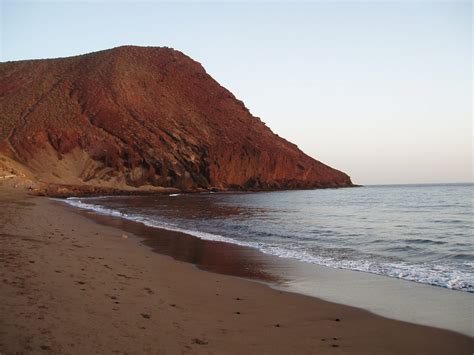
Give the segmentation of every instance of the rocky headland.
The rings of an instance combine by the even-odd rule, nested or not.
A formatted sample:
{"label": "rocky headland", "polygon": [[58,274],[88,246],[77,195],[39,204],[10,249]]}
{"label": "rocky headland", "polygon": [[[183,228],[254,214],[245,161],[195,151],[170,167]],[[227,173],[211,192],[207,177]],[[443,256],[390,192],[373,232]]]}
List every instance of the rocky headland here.
{"label": "rocky headland", "polygon": [[257,190],[344,187],[353,186],[349,176],[306,155],[295,145],[273,133],[259,118],[253,116],[241,101],[212,78],[200,64],[177,50],[169,48],[126,46],[73,57],[0,63],[0,164],[4,171],[23,176],[46,194],[54,195],[157,192],[179,190],[190,191],[216,189],[221,190]]}

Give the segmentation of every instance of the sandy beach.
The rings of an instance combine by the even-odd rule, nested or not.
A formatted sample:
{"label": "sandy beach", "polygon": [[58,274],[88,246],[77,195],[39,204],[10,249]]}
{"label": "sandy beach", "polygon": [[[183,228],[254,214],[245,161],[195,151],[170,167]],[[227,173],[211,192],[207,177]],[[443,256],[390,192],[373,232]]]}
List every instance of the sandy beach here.
{"label": "sandy beach", "polygon": [[453,332],[387,319],[362,310],[301,295],[277,291],[265,285],[240,278],[203,271],[190,264],[156,253],[137,236],[114,227],[102,225],[45,197],[34,197],[5,183],[0,188],[1,211],[0,216],[0,269],[2,285],[0,289],[0,353],[51,353],[74,354],[112,353],[149,354],[211,353],[254,354],[348,354],[471,354],[474,349],[473,339]]}

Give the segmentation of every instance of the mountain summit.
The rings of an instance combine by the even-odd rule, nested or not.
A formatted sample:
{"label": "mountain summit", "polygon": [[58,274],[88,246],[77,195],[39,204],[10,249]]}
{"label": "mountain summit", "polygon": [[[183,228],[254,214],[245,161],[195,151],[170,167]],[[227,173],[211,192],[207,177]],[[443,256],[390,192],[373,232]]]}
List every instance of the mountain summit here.
{"label": "mountain summit", "polygon": [[23,173],[45,183],[81,186],[99,186],[120,189],[171,187],[186,190],[215,188],[220,189],[284,189],[352,186],[349,176],[305,155],[298,147],[275,134],[262,122],[251,114],[244,104],[207,74],[201,65],[179,51],[169,48],[124,46],[108,50],[67,58],[36,60],[0,63],[0,154],[19,165]]}

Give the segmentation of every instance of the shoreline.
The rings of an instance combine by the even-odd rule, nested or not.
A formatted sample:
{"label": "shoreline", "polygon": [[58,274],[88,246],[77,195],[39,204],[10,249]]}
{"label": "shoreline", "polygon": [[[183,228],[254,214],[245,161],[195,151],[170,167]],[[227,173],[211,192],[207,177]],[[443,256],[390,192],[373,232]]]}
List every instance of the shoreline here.
{"label": "shoreline", "polygon": [[[225,210],[215,201],[257,199],[267,200],[267,194],[276,198],[280,195],[285,198],[286,193],[293,194],[292,190],[279,192],[241,193],[232,192],[216,194],[205,192],[197,194],[168,194],[160,196],[130,196],[72,197],[65,199],[54,199],[83,210],[87,210],[103,216],[124,219],[154,228],[178,232],[195,237],[212,241],[220,241],[244,247],[249,247],[268,255],[276,256],[280,259],[292,259],[301,262],[337,269],[361,272],[389,277],[395,280],[404,280],[432,286],[439,286],[445,289],[465,291],[474,295],[472,274],[469,269],[469,263],[449,264],[449,258],[458,259],[454,252],[463,254],[465,250],[456,250],[450,255],[438,255],[439,261],[448,258],[448,262],[435,263],[412,259],[405,263],[403,252],[398,250],[394,253],[383,254],[385,250],[380,254],[376,251],[374,261],[369,254],[362,258],[358,253],[347,257],[337,255],[332,258],[331,252],[307,253],[300,243],[296,248],[291,245],[287,248],[281,239],[278,244],[267,243],[255,229],[256,236],[233,231],[234,225],[228,230],[222,229],[207,211],[208,207],[199,202],[209,200],[210,206]],[[137,213],[135,200],[143,202],[153,209],[153,201],[157,201],[159,208],[169,204],[173,207],[179,220],[178,204],[183,210],[184,223],[175,223],[157,216],[150,215],[145,211]],[[445,244],[444,235],[437,235],[435,242],[427,235],[425,239],[405,240],[405,234],[410,235],[419,234],[416,226],[414,232],[406,231],[392,230],[392,235],[401,237],[403,243],[411,243],[405,247],[407,256],[411,250],[422,252],[422,243],[431,243],[437,245]],[[209,223],[204,223],[198,219],[193,221],[190,210],[210,218]],[[367,228],[382,234],[387,233],[382,225],[380,228]],[[335,195],[349,192],[345,191],[333,191]],[[170,199],[179,196],[176,201],[183,201],[184,205]],[[126,205],[130,202],[134,204],[129,211]],[[408,227],[402,223],[391,227]],[[361,216],[360,220],[368,220],[368,215]],[[380,243],[385,238],[380,238],[373,243]],[[338,241],[332,240],[338,244],[336,248],[342,248]],[[455,247],[468,244],[455,243]],[[268,231],[260,230],[265,237]],[[325,196],[332,196],[333,192],[328,192]],[[387,234],[389,243],[393,242]],[[314,232],[302,230],[302,233]],[[168,215],[166,208],[163,215]],[[232,215],[232,208],[227,208]],[[175,218],[170,213],[171,221]],[[294,191],[301,194],[305,191]],[[294,232],[286,231],[288,235]],[[273,229],[271,225],[265,227]],[[185,204],[190,204],[189,209]],[[297,233],[294,237],[298,240]],[[354,249],[357,250],[357,242]]]}
{"label": "shoreline", "polygon": [[264,253],[258,249],[229,242],[204,239],[185,232],[170,230],[148,225],[140,222],[116,216],[107,215],[55,200],[61,205],[99,224],[114,227],[137,236],[138,242],[150,248],[156,253],[169,256],[176,260],[192,264],[202,270],[261,282],[274,289],[312,297],[361,309],[386,318],[453,331],[473,337],[474,329],[469,313],[474,296],[471,292],[454,290],[439,286],[420,283],[367,272],[329,267]]}
{"label": "shoreline", "polygon": [[153,252],[133,238],[122,238],[122,229],[100,225],[45,198],[32,196],[1,186],[0,197],[4,206],[1,213],[2,259],[1,315],[5,315],[0,322],[0,352],[99,353],[115,351],[121,353],[152,352],[222,353],[231,348],[237,353],[374,353],[472,353],[474,339],[449,331],[416,325],[380,317],[366,311],[296,294],[278,291],[261,284],[229,276],[203,271],[191,265]]}

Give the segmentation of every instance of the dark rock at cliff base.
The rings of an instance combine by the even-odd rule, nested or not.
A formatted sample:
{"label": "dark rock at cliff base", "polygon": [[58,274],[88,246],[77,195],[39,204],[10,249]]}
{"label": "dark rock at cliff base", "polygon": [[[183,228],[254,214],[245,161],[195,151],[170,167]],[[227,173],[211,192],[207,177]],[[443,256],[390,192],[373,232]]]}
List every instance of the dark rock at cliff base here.
{"label": "dark rock at cliff base", "polygon": [[252,116],[243,103],[209,76],[201,65],[179,51],[168,48],[126,46],[75,57],[0,63],[0,153],[21,165],[29,177],[46,183],[126,189],[162,187],[186,190],[199,189],[275,189],[343,187],[352,185],[349,176],[306,155],[293,144],[276,135],[258,118]]}

